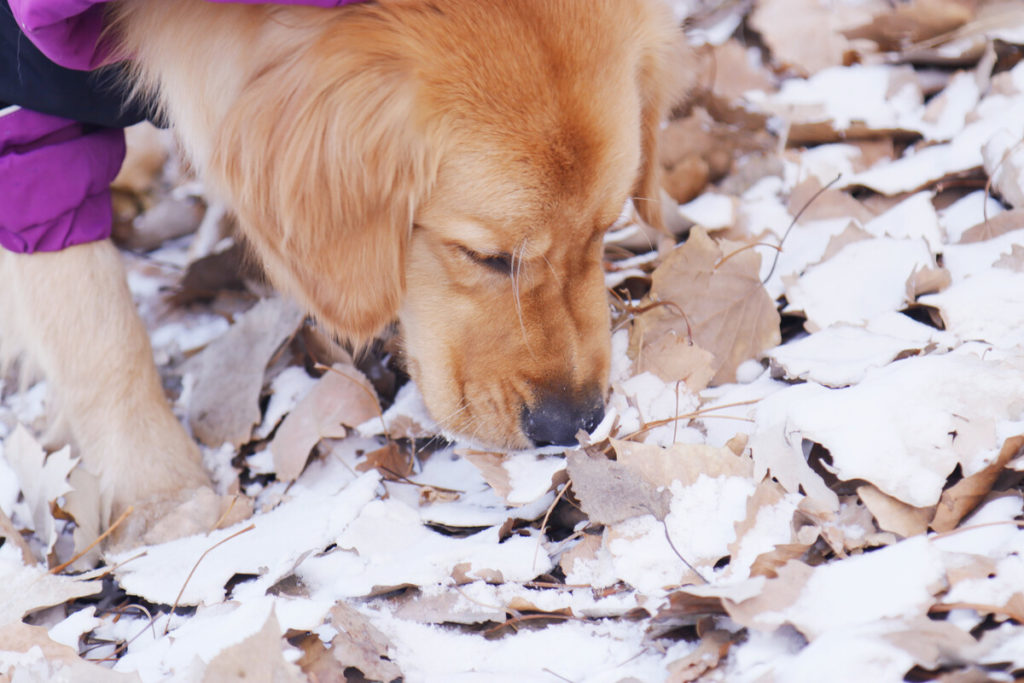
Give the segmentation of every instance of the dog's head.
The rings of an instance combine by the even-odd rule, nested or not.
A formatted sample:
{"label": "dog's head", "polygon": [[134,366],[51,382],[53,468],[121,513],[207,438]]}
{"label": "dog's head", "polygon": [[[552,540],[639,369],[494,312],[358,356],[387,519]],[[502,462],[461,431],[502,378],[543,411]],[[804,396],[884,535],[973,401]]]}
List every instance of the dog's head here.
{"label": "dog's head", "polygon": [[[654,0],[556,1],[481,3],[474,0],[436,0],[351,7],[322,29],[309,51],[290,67],[287,85],[244,94],[256,116],[238,116],[238,133],[252,142],[263,128],[267,147],[260,167],[222,162],[236,201],[274,281],[298,296],[329,329],[359,343],[399,318],[409,367],[433,416],[448,430],[488,444],[510,447],[574,443],[577,430],[593,428],[602,416],[609,371],[609,312],[602,268],[603,236],[631,195],[645,220],[660,224],[655,139],[672,90],[670,64],[679,40],[670,14]],[[253,143],[228,138],[225,149]]]}

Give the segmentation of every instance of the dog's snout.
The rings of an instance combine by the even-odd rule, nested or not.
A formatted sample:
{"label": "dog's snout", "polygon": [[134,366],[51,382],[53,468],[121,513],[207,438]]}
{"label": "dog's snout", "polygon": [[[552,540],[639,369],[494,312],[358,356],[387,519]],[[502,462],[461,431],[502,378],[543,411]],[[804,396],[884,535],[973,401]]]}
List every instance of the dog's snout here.
{"label": "dog's snout", "polygon": [[577,443],[576,435],[580,428],[588,432],[594,429],[604,417],[604,406],[602,400],[589,395],[583,399],[560,393],[541,396],[532,406],[524,406],[521,422],[522,430],[535,446],[571,446]]}

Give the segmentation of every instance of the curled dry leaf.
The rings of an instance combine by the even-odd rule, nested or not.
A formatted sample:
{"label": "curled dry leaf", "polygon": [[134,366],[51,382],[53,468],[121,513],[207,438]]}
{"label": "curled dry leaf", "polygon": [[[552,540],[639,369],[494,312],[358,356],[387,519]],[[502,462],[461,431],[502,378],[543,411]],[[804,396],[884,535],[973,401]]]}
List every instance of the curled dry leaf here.
{"label": "curled dry leaf", "polygon": [[701,638],[697,648],[685,657],[669,663],[668,668],[670,683],[685,683],[698,680],[708,672],[718,667],[722,659],[726,657],[735,637],[728,631],[716,629],[709,632],[700,634]]}
{"label": "curled dry leaf", "polygon": [[931,522],[931,527],[938,532],[944,532],[952,529],[981,502],[984,497],[991,492],[993,486],[1007,464],[1024,451],[1024,434],[1007,439],[1003,444],[997,456],[988,466],[977,472],[964,478],[943,492],[935,511],[935,515]]}
{"label": "curled dry leaf", "polygon": [[312,389],[285,418],[278,429],[270,446],[278,479],[286,481],[294,480],[302,472],[311,450],[323,438],[343,438],[347,432],[343,425],[357,426],[379,415],[380,409],[376,393],[365,375],[353,366],[335,365],[323,375]]}
{"label": "curled dry leaf", "polygon": [[640,358],[665,335],[686,339],[692,331],[693,342],[713,355],[713,384],[736,381],[736,369],[743,361],[756,357],[762,352],[780,342],[779,315],[774,302],[760,282],[760,255],[754,250],[735,247],[728,254],[700,228],[692,230],[686,243],[671,252],[653,274],[650,300],[668,303],[652,308],[636,318],[632,331],[631,348],[633,358]]}
{"label": "curled dry leaf", "polygon": [[935,507],[915,507],[886,494],[874,486],[868,484],[857,488],[857,494],[866,507],[870,510],[880,528],[885,531],[889,531],[904,537],[909,537],[926,532],[930,521],[935,512]]}

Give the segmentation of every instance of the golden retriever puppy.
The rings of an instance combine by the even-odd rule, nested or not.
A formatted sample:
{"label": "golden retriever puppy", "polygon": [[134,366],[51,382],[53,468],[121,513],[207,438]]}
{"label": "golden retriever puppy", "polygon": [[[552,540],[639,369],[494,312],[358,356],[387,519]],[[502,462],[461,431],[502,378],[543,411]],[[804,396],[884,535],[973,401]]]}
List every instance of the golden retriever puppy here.
{"label": "golden retriever puppy", "polygon": [[[603,235],[631,196],[649,224],[661,225],[656,142],[660,123],[672,98],[679,34],[670,12],[657,0],[384,0],[337,9],[208,3],[200,0],[121,0],[112,5],[111,32],[133,62],[140,92],[152,94],[208,186],[230,205],[273,282],[304,305],[325,328],[359,345],[398,319],[408,367],[431,413],[448,433],[504,449],[574,443],[579,429],[592,429],[603,416],[609,369],[609,313],[601,263]],[[129,296],[105,297],[116,326],[59,310],[53,325],[69,325],[93,349],[56,348],[47,364],[67,397],[76,438],[108,445],[84,450],[87,466],[100,475],[109,513],[129,503],[203,481],[193,446],[184,444],[158,389],[141,326],[131,320]],[[99,408],[75,392],[112,397]],[[110,374],[106,352],[128,367]],[[125,404],[145,421],[115,416]],[[124,340],[137,351],[124,359]],[[33,275],[19,274],[28,288]]]}

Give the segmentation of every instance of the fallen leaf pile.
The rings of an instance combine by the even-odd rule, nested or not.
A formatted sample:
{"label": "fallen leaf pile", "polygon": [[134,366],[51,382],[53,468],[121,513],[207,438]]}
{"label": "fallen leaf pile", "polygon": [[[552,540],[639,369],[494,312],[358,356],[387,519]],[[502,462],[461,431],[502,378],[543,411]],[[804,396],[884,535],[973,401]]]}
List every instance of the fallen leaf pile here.
{"label": "fallen leaf pile", "polygon": [[675,2],[694,45],[691,100],[674,111],[663,132],[664,203],[671,234],[658,234],[627,211],[606,238],[606,273],[614,313],[612,389],[606,417],[581,448],[489,453],[444,441],[397,363],[393,339],[353,360],[246,267],[228,217],[179,167],[165,135],[143,128],[132,133],[132,155],[118,184],[116,209],[129,277],[176,411],[199,441],[219,493],[233,502],[216,529],[127,551],[98,550],[68,565],[90,540],[76,497],[90,493],[71,449],[44,450],[46,385],[21,386],[11,372],[0,387],[0,681],[458,681],[465,680],[608,681],[1012,681],[1024,674],[1024,6],[1015,1],[757,0],[723,3]]}

